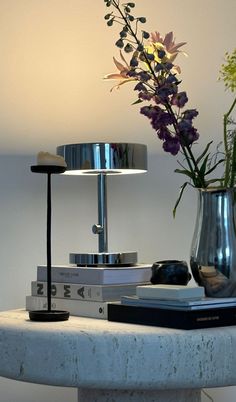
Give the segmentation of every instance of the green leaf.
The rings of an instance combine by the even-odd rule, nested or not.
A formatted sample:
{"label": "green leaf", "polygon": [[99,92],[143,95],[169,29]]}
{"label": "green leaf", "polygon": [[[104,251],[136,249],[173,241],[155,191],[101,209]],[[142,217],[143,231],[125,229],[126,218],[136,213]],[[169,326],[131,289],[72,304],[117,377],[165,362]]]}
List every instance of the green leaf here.
{"label": "green leaf", "polygon": [[143,100],[139,99],[136,100],[136,101],[131,104],[133,105],[138,104],[143,102]]}
{"label": "green leaf", "polygon": [[176,173],[183,174],[189,177],[193,180],[194,178],[194,176],[191,172],[186,169],[175,169],[174,172]]}
{"label": "green leaf", "polygon": [[201,177],[202,177],[204,178],[207,165],[207,162],[210,154],[207,154],[205,157],[203,162],[199,170],[201,175]]}
{"label": "green leaf", "polygon": [[176,211],[178,206],[180,202],[184,191],[186,187],[189,183],[187,182],[185,182],[180,188],[179,196],[178,197],[173,210],[173,217],[175,218],[176,215]]}
{"label": "green leaf", "polygon": [[214,141],[210,141],[207,145],[205,149],[201,155],[196,159],[197,164],[199,163],[206,154],[208,151],[210,146],[213,142]]}
{"label": "green leaf", "polygon": [[214,171],[218,165],[226,161],[224,160],[226,159],[222,159],[220,160],[214,165],[206,172],[205,171],[205,175],[207,175]]}

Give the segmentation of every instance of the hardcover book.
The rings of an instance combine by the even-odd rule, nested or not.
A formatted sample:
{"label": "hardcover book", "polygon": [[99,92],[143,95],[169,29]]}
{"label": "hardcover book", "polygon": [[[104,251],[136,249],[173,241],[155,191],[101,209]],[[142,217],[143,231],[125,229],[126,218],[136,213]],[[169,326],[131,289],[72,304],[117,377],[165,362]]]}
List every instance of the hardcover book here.
{"label": "hardcover book", "polygon": [[125,305],[119,302],[115,303],[108,303],[108,320],[111,321],[135,324],[147,325],[165,327],[189,330],[194,329],[236,325],[236,306],[221,307],[212,309],[212,308],[200,310],[179,310],[148,307]]}
{"label": "hardcover book", "polygon": [[[88,267],[66,266],[67,265],[59,266],[53,266],[51,269],[52,282],[72,283],[92,285],[128,284],[133,283],[149,282],[151,277],[151,265],[140,264],[138,265],[123,267]],[[47,266],[37,266],[37,281],[47,281]]]}
{"label": "hardcover book", "polygon": [[[63,283],[52,283],[51,292],[52,297],[56,298],[75,299],[79,300],[98,301],[109,301],[120,300],[121,296],[127,295],[127,296],[136,294],[136,284],[109,285],[87,285],[83,284]],[[31,294],[34,296],[47,296],[47,282],[31,281]]]}
{"label": "hardcover book", "polygon": [[167,309],[178,310],[199,310],[213,308],[236,306],[236,298],[212,298],[206,297],[198,299],[171,300],[155,299],[142,299],[135,296],[130,296],[126,295],[121,297],[121,303],[126,305],[130,305],[148,307]]}
{"label": "hardcover book", "polygon": [[[85,301],[73,300],[61,299],[57,298],[52,298],[51,302],[51,306],[52,310],[64,310],[69,311],[71,315],[77,316],[94,318],[105,319],[107,318],[107,302]],[[26,296],[26,311],[43,310],[47,309],[47,297],[31,296]]]}

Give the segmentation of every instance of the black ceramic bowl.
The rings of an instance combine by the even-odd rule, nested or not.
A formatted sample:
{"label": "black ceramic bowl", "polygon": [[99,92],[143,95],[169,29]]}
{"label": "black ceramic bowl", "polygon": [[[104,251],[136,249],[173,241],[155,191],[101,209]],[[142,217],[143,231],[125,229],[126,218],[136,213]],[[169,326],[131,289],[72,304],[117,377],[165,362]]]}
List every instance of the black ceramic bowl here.
{"label": "black ceramic bowl", "polygon": [[159,284],[182,285],[187,285],[187,284],[191,278],[186,261],[172,260],[165,260],[161,261],[158,261],[153,264],[152,268],[152,272],[151,283],[154,284]]}

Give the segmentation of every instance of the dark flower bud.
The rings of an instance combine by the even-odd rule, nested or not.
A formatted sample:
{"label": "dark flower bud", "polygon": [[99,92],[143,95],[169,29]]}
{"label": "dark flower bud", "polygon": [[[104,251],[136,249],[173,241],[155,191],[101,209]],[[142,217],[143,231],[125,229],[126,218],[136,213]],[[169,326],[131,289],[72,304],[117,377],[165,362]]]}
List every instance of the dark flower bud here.
{"label": "dark flower bud", "polygon": [[173,64],[169,62],[165,63],[165,69],[167,70],[171,70],[173,68]]}
{"label": "dark flower bud", "polygon": [[120,33],[120,37],[123,38],[127,37],[127,31],[126,33],[123,29]]}
{"label": "dark flower bud", "polygon": [[146,91],[146,89],[144,85],[142,84],[144,83],[139,82],[134,88],[134,90],[141,91]]}
{"label": "dark flower bud", "polygon": [[135,70],[130,70],[127,72],[127,76],[130,77],[137,77],[137,74]]}
{"label": "dark flower bud", "polygon": [[146,23],[146,18],[144,17],[139,17],[138,20],[142,23]]}
{"label": "dark flower bud", "polygon": [[111,0],[107,0],[109,1],[106,1],[106,6],[109,7],[111,6]]}
{"label": "dark flower bud", "polygon": [[133,16],[129,14],[128,17],[128,18],[131,22],[134,21],[134,17]]}
{"label": "dark flower bud", "polygon": [[127,25],[126,24],[123,28],[124,33],[125,32],[128,32],[129,29]]}
{"label": "dark flower bud", "polygon": [[128,53],[132,52],[133,51],[133,47],[128,43],[128,45],[127,43],[124,49],[125,52]]}
{"label": "dark flower bud", "polygon": [[165,55],[166,54],[164,50],[158,50],[158,56],[161,60]]}
{"label": "dark flower bud", "polygon": [[115,44],[117,47],[122,48],[123,48],[124,44],[122,40],[123,39],[119,39]]}
{"label": "dark flower bud", "polygon": [[165,69],[164,65],[160,63],[157,63],[154,68],[155,72],[159,72]]}
{"label": "dark flower bud", "polygon": [[125,10],[126,13],[130,13],[130,11],[131,11],[129,7],[126,6],[124,10]]}
{"label": "dark flower bud", "polygon": [[140,42],[137,47],[137,51],[142,52],[144,48],[142,44]]}
{"label": "dark flower bud", "polygon": [[149,80],[150,78],[150,74],[144,71],[143,71],[139,73],[140,79],[145,82]]}
{"label": "dark flower bud", "polygon": [[130,61],[130,66],[133,67],[137,67],[139,63],[137,58],[136,57],[132,57]]}
{"label": "dark flower bud", "polygon": [[104,17],[105,20],[108,20],[110,18],[111,14],[109,13],[110,14],[106,14]]}
{"label": "dark flower bud", "polygon": [[166,78],[166,82],[169,83],[177,83],[178,81],[175,75],[171,74]]}
{"label": "dark flower bud", "polygon": [[148,60],[153,61],[154,59],[154,55],[152,54],[146,53],[146,58],[147,56]]}
{"label": "dark flower bud", "polygon": [[128,6],[132,8],[133,8],[135,7],[135,3],[132,3],[131,2],[127,3]]}
{"label": "dark flower bud", "polygon": [[114,18],[113,18],[111,19],[107,22],[108,27],[109,26],[112,26],[113,24]]}
{"label": "dark flower bud", "polygon": [[148,32],[144,31],[142,31],[142,34],[144,39],[148,39],[150,36],[150,34]]}

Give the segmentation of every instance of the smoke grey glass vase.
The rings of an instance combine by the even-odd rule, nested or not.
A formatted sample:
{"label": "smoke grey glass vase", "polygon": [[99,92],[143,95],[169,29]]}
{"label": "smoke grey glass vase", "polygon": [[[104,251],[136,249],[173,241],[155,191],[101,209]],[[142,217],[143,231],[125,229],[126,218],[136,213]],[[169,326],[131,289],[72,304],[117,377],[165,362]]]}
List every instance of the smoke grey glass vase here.
{"label": "smoke grey glass vase", "polygon": [[194,233],[191,248],[190,264],[193,276],[197,283],[205,288],[207,296],[225,297],[236,296],[236,221],[235,217],[236,209],[236,189],[230,188],[212,188],[210,189],[198,189],[198,201],[197,214]]}

